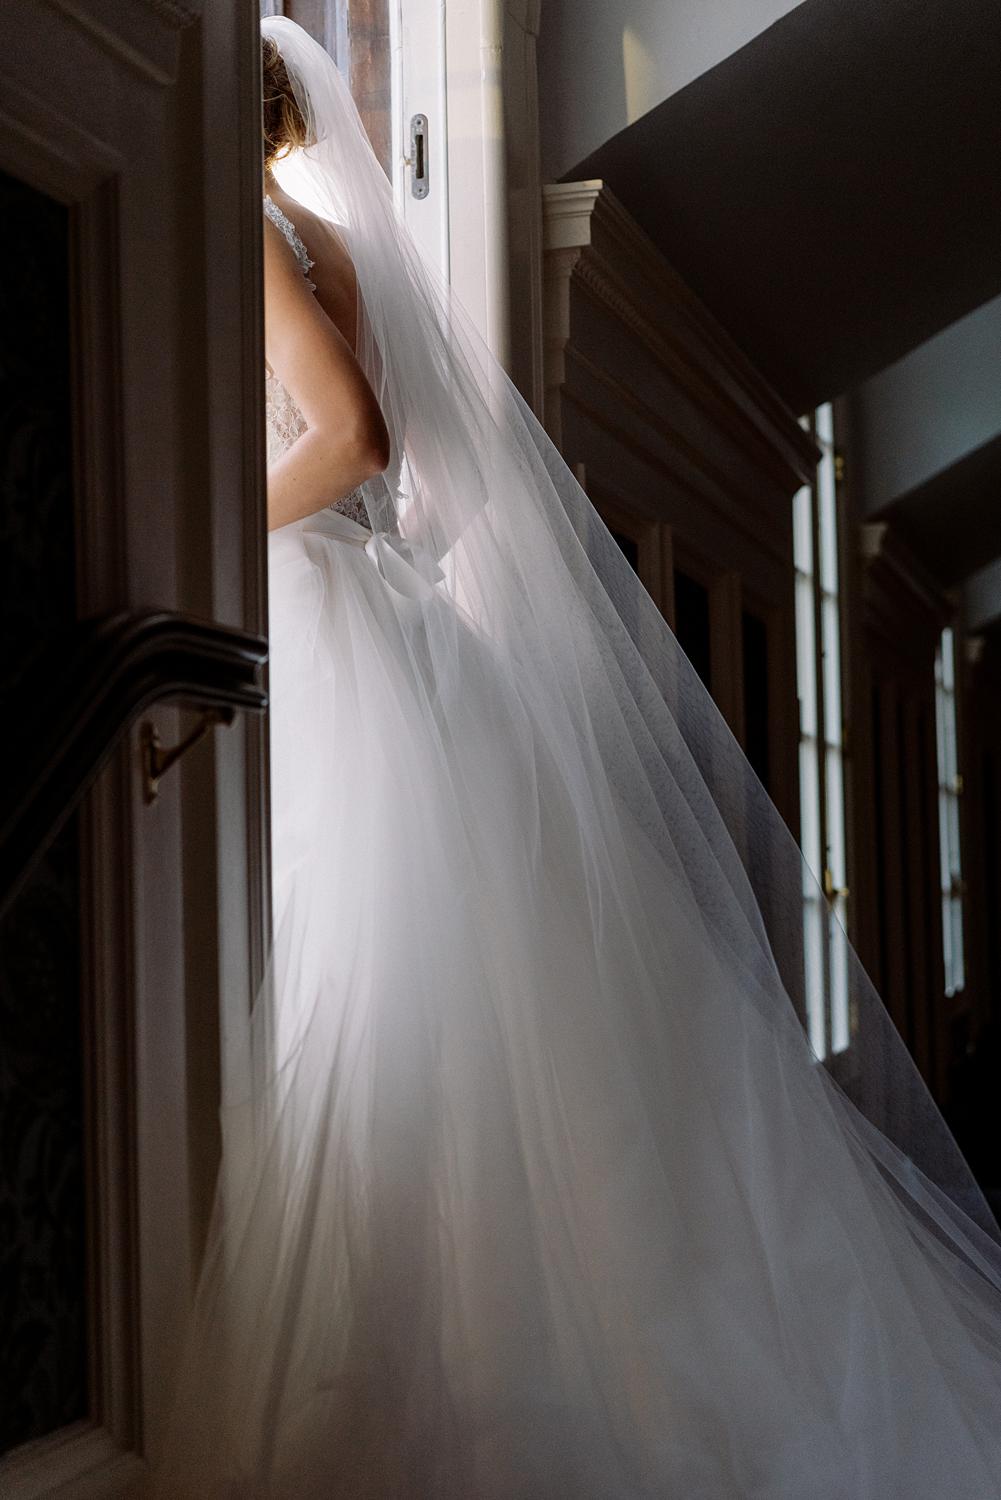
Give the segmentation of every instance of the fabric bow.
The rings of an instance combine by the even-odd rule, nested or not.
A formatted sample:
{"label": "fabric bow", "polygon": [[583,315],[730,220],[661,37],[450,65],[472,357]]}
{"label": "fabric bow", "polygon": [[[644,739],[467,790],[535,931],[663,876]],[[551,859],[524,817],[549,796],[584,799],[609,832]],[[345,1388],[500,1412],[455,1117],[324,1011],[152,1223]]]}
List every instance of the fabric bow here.
{"label": "fabric bow", "polygon": [[328,508],[309,518],[302,528],[306,532],[317,532],[363,548],[379,574],[389,586],[399,593],[412,598],[425,598],[431,595],[434,586],[446,577],[429,550],[393,531],[372,531],[340,512]]}

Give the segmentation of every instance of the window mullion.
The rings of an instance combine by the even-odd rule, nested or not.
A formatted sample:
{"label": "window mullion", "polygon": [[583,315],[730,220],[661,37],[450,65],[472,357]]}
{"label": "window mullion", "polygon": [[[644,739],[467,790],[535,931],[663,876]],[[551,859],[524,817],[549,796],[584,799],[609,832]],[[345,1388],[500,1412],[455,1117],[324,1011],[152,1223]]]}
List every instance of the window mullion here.
{"label": "window mullion", "polygon": [[[830,914],[828,902],[828,859],[829,837],[827,753],[827,728],[823,638],[822,542],[820,516],[819,470],[815,470],[811,483],[811,518],[813,539],[814,669],[816,688],[816,739],[818,816],[820,865],[817,875],[823,891],[821,910],[822,931],[821,962],[824,1026],[824,1053],[829,1055],[832,1044],[831,1009],[831,979],[829,934]],[[811,416],[811,434],[817,442],[816,413]]]}

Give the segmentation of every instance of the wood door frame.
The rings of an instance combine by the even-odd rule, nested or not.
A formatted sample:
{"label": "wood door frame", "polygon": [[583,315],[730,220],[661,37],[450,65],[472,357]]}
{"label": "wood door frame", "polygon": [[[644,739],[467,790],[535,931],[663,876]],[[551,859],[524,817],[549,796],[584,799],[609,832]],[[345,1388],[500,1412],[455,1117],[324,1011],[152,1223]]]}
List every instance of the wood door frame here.
{"label": "wood door frame", "polygon": [[[159,604],[262,633],[267,620],[264,428],[259,33],[255,16],[241,7],[200,7],[198,0],[89,0],[43,7],[11,0],[0,21],[0,161],[7,171],[69,206],[70,222],[74,470],[81,615]],[[170,773],[156,805],[143,804],[137,734],[122,746],[81,810],[86,908],[81,1001],[85,1012],[90,1416],[6,1455],[0,1487],[9,1500],[122,1496],[159,1440],[217,1161],[217,1114],[225,1061],[219,1038],[245,1031],[269,943],[266,725],[240,718]],[[149,714],[167,744],[176,740],[184,712],[168,706]]]}

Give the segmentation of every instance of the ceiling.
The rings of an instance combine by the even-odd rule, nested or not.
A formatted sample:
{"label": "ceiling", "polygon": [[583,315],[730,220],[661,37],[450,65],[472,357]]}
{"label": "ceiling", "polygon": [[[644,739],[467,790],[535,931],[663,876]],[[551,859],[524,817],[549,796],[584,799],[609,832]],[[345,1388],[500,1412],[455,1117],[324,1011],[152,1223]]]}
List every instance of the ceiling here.
{"label": "ceiling", "polygon": [[882,512],[882,519],[892,519],[925,564],[945,586],[956,586],[1001,555],[1001,436],[967,455],[920,486],[898,498]]}
{"label": "ceiling", "polygon": [[807,0],[768,30],[606,142],[563,178],[602,177],[797,412],[846,390],[1001,291],[1001,3],[990,0]]}
{"label": "ceiling", "polygon": [[[769,29],[600,146],[563,178],[601,177],[797,413],[859,387],[1001,292],[1001,4],[998,0],[806,0]],[[882,495],[870,513],[893,516],[946,584],[956,584],[1001,553],[1001,376],[996,414],[965,451],[957,451],[955,413],[946,412],[929,377],[927,421],[942,411],[941,467],[928,461],[922,481]],[[886,449],[866,455],[883,482],[893,454]],[[951,338],[950,359],[962,360],[962,331]],[[984,366],[984,340],[970,355]]]}

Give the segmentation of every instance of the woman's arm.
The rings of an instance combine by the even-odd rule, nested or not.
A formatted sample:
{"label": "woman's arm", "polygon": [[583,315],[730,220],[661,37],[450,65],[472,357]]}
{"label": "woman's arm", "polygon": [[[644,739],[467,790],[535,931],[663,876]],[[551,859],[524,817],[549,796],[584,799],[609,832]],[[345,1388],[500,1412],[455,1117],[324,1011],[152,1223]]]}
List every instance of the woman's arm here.
{"label": "woman's arm", "polygon": [[387,466],[389,455],[389,436],[379,404],[348,344],[307,285],[291,249],[281,232],[266,218],[264,226],[265,342],[267,361],[302,412],[308,428],[268,471],[268,527],[274,529],[320,511]]}

